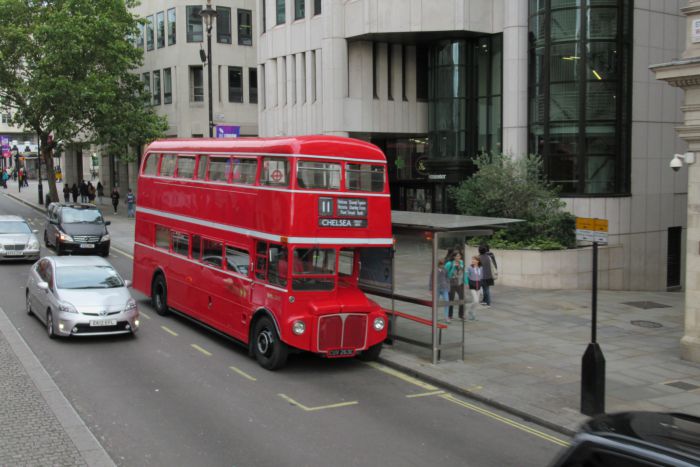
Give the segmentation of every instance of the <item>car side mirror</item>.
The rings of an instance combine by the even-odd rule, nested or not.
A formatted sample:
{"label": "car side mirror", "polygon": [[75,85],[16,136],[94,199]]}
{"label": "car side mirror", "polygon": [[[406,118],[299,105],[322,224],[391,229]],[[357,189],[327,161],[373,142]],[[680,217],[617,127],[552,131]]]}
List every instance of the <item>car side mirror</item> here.
{"label": "car side mirror", "polygon": [[125,287],[131,287],[132,285],[132,281],[130,280],[124,280],[124,283]]}
{"label": "car side mirror", "polygon": [[37,230],[32,230],[33,235],[34,234],[38,234],[40,232]]}
{"label": "car side mirror", "polygon": [[107,226],[111,225],[111,221],[107,221],[103,224],[106,226]]}
{"label": "car side mirror", "polygon": [[47,291],[49,288],[49,284],[46,282],[41,281],[43,282],[37,282],[37,287],[42,290]]}

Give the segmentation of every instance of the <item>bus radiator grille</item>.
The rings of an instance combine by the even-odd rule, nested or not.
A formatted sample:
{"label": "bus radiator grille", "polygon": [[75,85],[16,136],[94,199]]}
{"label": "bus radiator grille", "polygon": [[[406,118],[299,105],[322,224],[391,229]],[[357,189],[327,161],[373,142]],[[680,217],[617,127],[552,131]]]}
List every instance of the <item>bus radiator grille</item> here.
{"label": "bus radiator grille", "polygon": [[365,341],[367,325],[367,315],[361,314],[339,314],[319,317],[319,351],[323,352],[336,349],[360,349],[365,347]]}

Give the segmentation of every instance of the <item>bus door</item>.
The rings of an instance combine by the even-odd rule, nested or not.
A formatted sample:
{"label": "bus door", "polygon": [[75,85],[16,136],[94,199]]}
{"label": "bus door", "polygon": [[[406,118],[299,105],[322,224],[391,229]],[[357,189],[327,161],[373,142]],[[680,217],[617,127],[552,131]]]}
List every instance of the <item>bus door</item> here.
{"label": "bus door", "polygon": [[[258,241],[256,245],[255,270],[252,298],[255,308],[264,307],[277,312],[281,311],[282,306],[286,297],[286,292],[278,289],[287,289],[289,270],[288,250],[285,246],[278,244],[262,241]],[[266,283],[274,287],[265,287]]]}
{"label": "bus door", "polygon": [[223,320],[222,324],[229,333],[242,340],[247,334],[248,324],[251,314],[249,309],[251,291],[250,272],[250,254],[246,248],[227,244],[225,248],[225,258],[224,265],[228,276],[222,281],[226,290],[225,297],[225,308],[220,315]]}
{"label": "bus door", "polygon": [[225,273],[224,260],[224,244],[220,241],[202,237],[200,258],[201,264],[201,292],[198,296],[198,304],[195,317],[208,324],[218,327],[223,326],[226,320],[227,300],[227,280],[229,276]]}

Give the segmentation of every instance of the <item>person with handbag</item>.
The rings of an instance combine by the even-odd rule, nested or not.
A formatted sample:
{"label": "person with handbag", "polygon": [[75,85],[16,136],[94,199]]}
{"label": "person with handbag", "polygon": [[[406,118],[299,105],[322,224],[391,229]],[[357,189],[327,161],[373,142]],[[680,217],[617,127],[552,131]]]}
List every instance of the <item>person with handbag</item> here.
{"label": "person with handbag", "polygon": [[479,304],[481,300],[480,298],[481,292],[483,271],[478,256],[472,256],[470,265],[467,269],[466,277],[472,300],[468,312],[468,319],[472,321],[477,319],[474,312],[477,304]]}
{"label": "person with handbag", "polygon": [[[460,300],[464,302],[464,292],[465,276],[464,264],[460,251],[455,251],[452,259],[445,264],[445,267],[450,285],[448,296],[450,301],[454,300],[455,295],[458,295]],[[464,320],[464,305],[463,303],[459,305],[459,318]],[[452,320],[453,314],[453,306],[449,305],[448,318]]]}
{"label": "person with handbag", "polygon": [[490,288],[495,284],[494,279],[495,261],[495,257],[491,258],[493,254],[489,255],[489,250],[487,245],[481,245],[478,250],[479,254],[478,258],[481,264],[482,270],[482,278],[483,300],[482,305],[489,307],[491,306],[491,299]]}

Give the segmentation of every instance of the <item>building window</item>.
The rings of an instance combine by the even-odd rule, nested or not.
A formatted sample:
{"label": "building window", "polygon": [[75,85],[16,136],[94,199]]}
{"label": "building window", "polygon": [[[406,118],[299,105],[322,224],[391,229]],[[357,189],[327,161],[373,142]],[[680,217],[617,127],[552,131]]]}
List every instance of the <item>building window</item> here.
{"label": "building window", "polygon": [[285,0],[276,0],[276,23],[277,25],[285,23]]}
{"label": "building window", "polygon": [[157,48],[161,48],[165,47],[165,23],[164,12],[158,12],[156,15],[156,40]]}
{"label": "building window", "polygon": [[168,27],[167,31],[168,39],[168,45],[172,45],[176,44],[176,9],[172,8],[167,10],[167,15]]}
{"label": "building window", "polygon": [[7,112],[4,112],[0,115],[0,119],[3,124],[10,124],[11,118],[11,113]]}
{"label": "building window", "polygon": [[392,59],[392,45],[387,43],[387,85],[388,99],[393,100],[393,80]]}
{"label": "building window", "polygon": [[416,74],[415,72],[416,80],[416,96],[418,100],[428,100],[428,46],[418,45],[416,48]]}
{"label": "building window", "polygon": [[408,101],[406,89],[406,70],[407,70],[406,66],[407,54],[406,55],[407,45],[401,45],[401,53],[402,57],[401,66],[401,75],[402,97],[402,101]]}
{"label": "building window", "polygon": [[373,56],[372,65],[372,80],[373,98],[378,99],[378,55],[378,43],[374,42],[372,44],[372,58]]}
{"label": "building window", "polygon": [[252,46],[252,12],[249,10],[237,9],[238,31],[238,45]]}
{"label": "building window", "polygon": [[187,42],[203,42],[203,23],[200,14],[202,7],[200,6],[186,6],[187,18]]}
{"label": "building window", "polygon": [[266,32],[266,1],[268,0],[261,0],[262,6],[261,5],[262,15],[262,30],[261,34],[265,32]]}
{"label": "building window", "polygon": [[204,91],[203,66],[190,66],[189,70],[190,86],[190,102],[204,102]]}
{"label": "building window", "polygon": [[305,0],[294,0],[294,16],[295,20],[301,19],[305,18]]}
{"label": "building window", "polygon": [[249,68],[249,103],[258,103],[258,94],[257,73],[257,68]]}
{"label": "building window", "polygon": [[243,89],[242,76],[243,72],[241,67],[228,67],[228,72],[229,86],[228,84],[229,93],[228,98],[229,102],[243,102]]}
{"label": "building window", "polygon": [[149,103],[151,99],[151,89],[150,72],[143,73],[142,80],[142,82],[144,83],[145,95],[148,96]]}
{"label": "building window", "polygon": [[320,15],[322,11],[321,8],[321,6],[322,0],[314,0],[314,10],[313,15]]}
{"label": "building window", "polygon": [[160,73],[159,69],[153,72],[153,105],[161,105],[161,90]]}
{"label": "building window", "polygon": [[146,40],[147,50],[150,51],[154,49],[154,19],[153,15],[147,17],[146,32]]}
{"label": "building window", "polygon": [[217,42],[227,44],[231,44],[232,40],[231,15],[231,8],[218,6],[216,7],[217,14],[216,22],[217,28]]}
{"label": "building window", "polygon": [[172,104],[172,79],[171,68],[167,68],[163,70],[163,90],[164,104]]}
{"label": "building window", "polygon": [[138,33],[137,37],[136,46],[141,49],[143,49],[144,45],[145,28],[144,24],[139,23],[138,26]]}
{"label": "building window", "polygon": [[529,152],[542,155],[548,179],[561,188],[562,194],[604,196],[612,194],[628,194],[630,190],[631,60],[631,1],[606,2],[592,1],[570,2],[556,2],[550,1],[530,2],[529,21]]}

